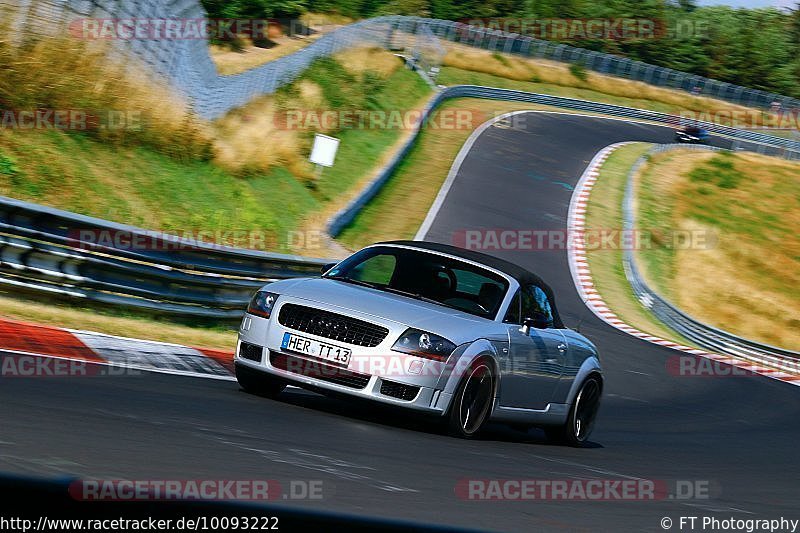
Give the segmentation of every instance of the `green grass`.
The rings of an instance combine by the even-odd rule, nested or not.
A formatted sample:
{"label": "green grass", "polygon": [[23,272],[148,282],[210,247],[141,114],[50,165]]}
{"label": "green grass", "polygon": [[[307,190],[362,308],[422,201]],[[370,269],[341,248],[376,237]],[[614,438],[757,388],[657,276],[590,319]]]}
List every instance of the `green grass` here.
{"label": "green grass", "polygon": [[655,155],[643,170],[639,180],[639,215],[642,227],[661,230],[698,231],[703,240],[690,247],[669,245],[667,237],[661,246],[639,253],[645,275],[653,287],[686,312],[705,322],[750,339],[796,350],[800,348],[800,254],[800,242],[796,229],[800,219],[800,165],[776,158],[747,153],[710,153],[679,151]]}
{"label": "green grass", "polygon": [[[349,189],[374,167],[384,153],[398,141],[404,132],[398,129],[386,128],[352,129],[344,130],[336,134],[341,140],[334,167],[326,168],[317,186],[318,197],[323,201],[333,200]],[[364,94],[349,98],[342,98],[339,85],[334,89],[330,79],[323,76],[317,76],[314,81],[328,80],[320,83],[326,95],[336,95],[336,103],[332,109],[370,109],[394,111],[411,109],[418,102],[430,94],[430,89],[424,81],[412,71],[401,68],[388,80],[380,80],[365,72],[366,81],[361,88]]]}
{"label": "green grass", "polygon": [[[0,130],[0,194],[101,218],[169,232],[218,231],[254,231],[266,235],[265,244],[270,249],[289,252],[288,235],[302,224],[304,218],[323,209],[371,172],[377,160],[397,142],[403,132],[389,129],[351,129],[335,133],[341,140],[336,166],[326,170],[314,188],[294,175],[286,167],[276,166],[267,171],[235,175],[209,161],[196,160],[180,161],[146,147],[112,146],[85,135],[48,131],[22,131]],[[321,87],[334,106],[396,110],[411,109],[430,92],[428,86],[412,72],[400,68],[387,81],[364,75],[365,81],[349,76],[333,59],[326,59],[310,69],[301,79],[329,80]]]}
{"label": "green grass", "polygon": [[[246,179],[237,178],[208,162],[180,162],[146,148],[116,148],[79,136],[53,132],[0,134],[0,148],[5,157],[12,157],[20,171],[13,175],[0,174],[0,192],[5,195],[52,206],[78,213],[147,228],[178,232],[197,231],[266,230],[278,237],[295,227],[304,213],[318,206],[319,202],[307,188],[282,169],[263,175]],[[283,242],[276,242],[277,247],[283,247]]]}

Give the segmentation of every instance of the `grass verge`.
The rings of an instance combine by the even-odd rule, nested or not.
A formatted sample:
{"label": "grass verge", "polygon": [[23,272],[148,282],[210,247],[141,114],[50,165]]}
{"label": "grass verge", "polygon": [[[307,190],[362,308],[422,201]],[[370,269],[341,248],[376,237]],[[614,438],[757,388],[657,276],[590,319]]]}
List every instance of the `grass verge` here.
{"label": "grass verge", "polygon": [[755,154],[741,153],[699,153],[686,150],[656,154],[640,173],[638,193],[640,226],[652,230],[654,247],[640,252],[641,264],[648,281],[681,309],[700,320],[746,338],[794,350],[800,350],[800,240],[796,230],[800,220],[800,164]]}
{"label": "grass verge", "polygon": [[[683,91],[650,85],[645,83],[591,72],[577,68],[573,65],[540,59],[532,59],[494,53],[448,42],[442,72],[438,81],[445,84],[466,83],[530,91],[566,97],[579,98],[670,113],[691,111],[721,118],[720,123],[729,123],[731,117],[758,112],[749,108],[713,98],[691,95]],[[762,112],[766,124],[769,114]],[[485,83],[489,79],[494,83]]]}
{"label": "grass verge", "polygon": [[108,311],[95,308],[25,299],[11,292],[0,291],[0,316],[7,318],[72,329],[89,330],[96,332],[139,339],[174,343],[196,347],[220,349],[233,352],[236,344],[236,331],[234,327],[213,326],[205,327],[185,325],[126,313],[120,310]]}
{"label": "grass verge", "polygon": [[[400,140],[404,132],[389,128],[321,130],[341,138],[337,164],[316,179],[304,155],[310,152],[315,128],[281,128],[275,114],[294,109],[338,109],[343,111],[365,109],[400,111],[422,106],[431,89],[415,74],[402,67],[402,61],[387,53],[362,52],[369,58],[376,56],[373,68],[363,68],[362,55],[352,52],[337,58],[317,61],[297,82],[228,116],[213,125],[217,156],[213,159],[176,159],[144,145],[112,145],[88,135],[58,131],[0,129],[0,194],[136,226],[182,234],[203,232],[240,237],[224,244],[317,255],[326,251],[293,247],[291,233],[311,217],[349,193]],[[263,113],[268,106],[273,114]]]}

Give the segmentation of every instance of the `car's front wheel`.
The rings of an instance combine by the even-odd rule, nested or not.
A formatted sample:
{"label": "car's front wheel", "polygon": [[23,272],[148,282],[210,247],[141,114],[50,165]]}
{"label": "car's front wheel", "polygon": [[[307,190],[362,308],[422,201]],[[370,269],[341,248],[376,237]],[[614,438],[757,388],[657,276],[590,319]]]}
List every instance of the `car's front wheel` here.
{"label": "car's front wheel", "polygon": [[476,436],[484,426],[489,417],[494,399],[495,381],[492,361],[487,357],[480,357],[469,366],[457,388],[449,408],[447,423],[449,432],[456,437],[467,438]]}
{"label": "car's front wheel", "polygon": [[286,384],[261,372],[244,367],[238,363],[235,367],[235,373],[238,383],[245,392],[269,398],[274,398],[285,389]]}
{"label": "car's front wheel", "polygon": [[565,425],[545,428],[547,435],[551,440],[573,446],[582,446],[588,439],[593,429],[599,406],[602,390],[602,383],[599,377],[592,375],[583,382],[570,409]]}

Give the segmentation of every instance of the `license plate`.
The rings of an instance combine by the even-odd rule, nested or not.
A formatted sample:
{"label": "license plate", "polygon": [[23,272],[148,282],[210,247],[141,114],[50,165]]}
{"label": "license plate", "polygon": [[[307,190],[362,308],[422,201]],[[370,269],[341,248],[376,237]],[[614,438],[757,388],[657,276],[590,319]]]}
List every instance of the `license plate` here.
{"label": "license plate", "polygon": [[348,366],[352,353],[350,349],[336,346],[288,333],[284,333],[281,345],[282,349],[310,356],[316,358],[332,362],[339,365]]}

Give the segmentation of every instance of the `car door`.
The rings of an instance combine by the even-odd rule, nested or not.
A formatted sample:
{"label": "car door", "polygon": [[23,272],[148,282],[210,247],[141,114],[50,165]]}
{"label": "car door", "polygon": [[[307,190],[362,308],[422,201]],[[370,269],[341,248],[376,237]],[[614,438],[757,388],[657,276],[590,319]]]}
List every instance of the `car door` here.
{"label": "car door", "polygon": [[[514,299],[511,306],[519,305],[519,311],[510,308],[506,316],[509,338],[508,363],[503,373],[500,402],[501,406],[535,409],[544,409],[552,399],[562,373],[566,359],[567,346],[563,334],[552,326],[553,320],[551,306],[544,291],[536,285],[529,285],[521,289]],[[533,318],[537,313],[547,319],[548,327],[531,327],[526,331],[523,325],[525,319]]]}

